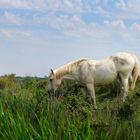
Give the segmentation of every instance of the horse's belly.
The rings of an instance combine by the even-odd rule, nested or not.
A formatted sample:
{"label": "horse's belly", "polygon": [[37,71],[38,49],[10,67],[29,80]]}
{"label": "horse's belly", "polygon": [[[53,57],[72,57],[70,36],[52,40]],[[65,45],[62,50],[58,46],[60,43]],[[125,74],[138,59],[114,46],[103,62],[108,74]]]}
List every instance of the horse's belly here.
{"label": "horse's belly", "polygon": [[116,71],[112,72],[108,71],[99,71],[97,72],[96,73],[94,79],[95,86],[96,85],[103,85],[112,83],[116,78],[117,76],[117,72]]}

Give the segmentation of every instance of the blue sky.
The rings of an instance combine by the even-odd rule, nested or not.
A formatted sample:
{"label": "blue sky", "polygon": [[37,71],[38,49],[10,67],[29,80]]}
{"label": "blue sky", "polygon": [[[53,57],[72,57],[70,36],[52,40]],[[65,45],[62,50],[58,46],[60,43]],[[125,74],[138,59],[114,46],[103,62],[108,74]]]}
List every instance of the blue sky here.
{"label": "blue sky", "polygon": [[80,57],[86,57],[94,59],[102,59],[111,55],[117,52],[131,52],[136,54],[140,61],[140,0],[0,0],[0,75],[14,73],[21,76],[42,76],[48,75],[51,68],[56,68],[64,64],[76,59]]}

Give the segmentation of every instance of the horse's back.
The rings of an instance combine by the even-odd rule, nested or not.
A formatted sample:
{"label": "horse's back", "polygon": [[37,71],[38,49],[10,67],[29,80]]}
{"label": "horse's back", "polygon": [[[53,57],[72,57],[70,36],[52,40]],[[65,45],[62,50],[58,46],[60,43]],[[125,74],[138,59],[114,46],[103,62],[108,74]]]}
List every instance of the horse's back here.
{"label": "horse's back", "polygon": [[114,57],[119,57],[117,58],[123,59],[127,61],[128,60],[129,62],[128,58],[134,58],[135,55],[131,53],[120,52],[116,54],[115,53]]}

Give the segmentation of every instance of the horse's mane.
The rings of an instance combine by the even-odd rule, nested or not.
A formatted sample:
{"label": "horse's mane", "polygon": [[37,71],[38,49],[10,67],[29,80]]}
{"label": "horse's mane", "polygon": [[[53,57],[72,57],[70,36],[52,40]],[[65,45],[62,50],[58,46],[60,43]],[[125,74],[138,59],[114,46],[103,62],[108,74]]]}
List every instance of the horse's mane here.
{"label": "horse's mane", "polygon": [[69,66],[73,67],[78,66],[81,62],[86,61],[88,60],[86,58],[82,58],[80,59],[79,59],[75,61],[68,64]]}
{"label": "horse's mane", "polygon": [[55,78],[58,79],[67,74],[71,74],[73,69],[76,68],[77,68],[77,65],[78,67],[80,63],[85,61],[88,59],[84,58],[82,58],[77,60],[76,60],[64,65],[59,68],[58,67],[55,71]]}

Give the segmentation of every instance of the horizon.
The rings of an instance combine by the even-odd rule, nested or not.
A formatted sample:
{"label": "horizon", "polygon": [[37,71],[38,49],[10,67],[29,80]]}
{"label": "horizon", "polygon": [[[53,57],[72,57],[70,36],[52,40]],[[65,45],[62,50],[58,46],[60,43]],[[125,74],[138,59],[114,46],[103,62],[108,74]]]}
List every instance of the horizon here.
{"label": "horizon", "polygon": [[112,55],[118,52],[128,52],[136,54],[140,62],[140,1],[136,0],[115,0],[117,1],[109,0],[86,0],[88,1],[80,0],[36,0],[32,1],[24,0],[14,0],[10,1],[2,0],[0,2],[0,40],[1,44],[0,51],[0,75],[6,75],[14,73],[18,76],[32,76],[43,77],[48,76],[51,68],[54,69],[60,66],[77,59],[84,57],[94,59],[103,59]]}

